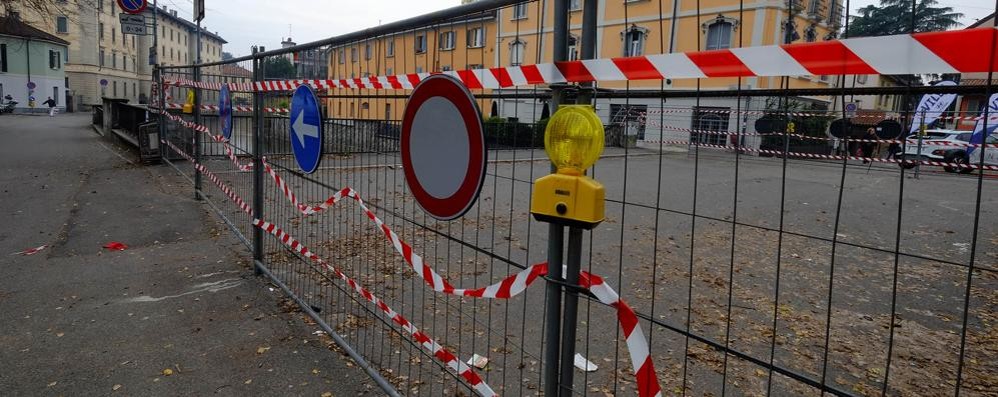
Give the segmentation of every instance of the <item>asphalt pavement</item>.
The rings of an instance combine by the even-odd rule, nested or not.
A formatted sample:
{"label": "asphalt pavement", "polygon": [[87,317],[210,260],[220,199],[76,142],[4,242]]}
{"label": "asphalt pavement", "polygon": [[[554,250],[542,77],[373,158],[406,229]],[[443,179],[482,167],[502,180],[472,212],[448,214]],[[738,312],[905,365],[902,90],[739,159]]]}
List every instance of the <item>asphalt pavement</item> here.
{"label": "asphalt pavement", "polygon": [[[0,191],[0,212],[6,216],[5,228],[0,229],[0,394],[9,395],[302,395],[306,396],[381,394],[367,375],[334,347],[278,289],[252,273],[246,249],[193,198],[190,186],[169,167],[134,165],[135,156],[126,148],[96,134],[89,125],[89,114],[67,114],[54,117],[20,115],[0,117]],[[101,248],[112,241],[128,246],[123,252]],[[30,256],[16,253],[44,245],[44,249]]]}

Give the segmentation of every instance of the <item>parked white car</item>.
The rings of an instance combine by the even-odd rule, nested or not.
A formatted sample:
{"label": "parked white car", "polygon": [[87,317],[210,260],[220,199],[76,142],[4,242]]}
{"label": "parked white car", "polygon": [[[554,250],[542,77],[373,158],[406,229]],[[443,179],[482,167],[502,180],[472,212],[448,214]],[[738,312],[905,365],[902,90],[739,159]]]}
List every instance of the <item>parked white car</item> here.
{"label": "parked white car", "polygon": [[[972,132],[968,131],[938,130],[927,130],[922,139],[920,148],[917,137],[909,137],[903,154],[899,158],[913,161],[926,160],[963,164],[979,164],[982,151],[985,156],[984,161],[985,165],[998,165],[998,147],[989,147],[984,150],[978,147],[972,149],[966,145],[971,141]],[[947,172],[954,172],[969,173],[974,169],[958,167],[943,167]],[[986,139],[987,144],[998,144],[998,135],[993,134]],[[911,168],[915,167],[917,163],[903,163],[902,167]]]}

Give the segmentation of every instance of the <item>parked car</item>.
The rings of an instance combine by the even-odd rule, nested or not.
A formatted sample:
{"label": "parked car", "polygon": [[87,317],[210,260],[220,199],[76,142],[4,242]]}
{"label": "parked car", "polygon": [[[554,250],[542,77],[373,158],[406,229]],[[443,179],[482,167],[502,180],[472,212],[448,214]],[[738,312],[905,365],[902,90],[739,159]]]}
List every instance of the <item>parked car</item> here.
{"label": "parked car", "polygon": [[[903,154],[898,159],[908,160],[912,162],[901,163],[901,166],[908,169],[913,168],[917,165],[916,161],[937,161],[949,163],[968,164],[979,164],[981,151],[978,147],[968,156],[968,147],[962,146],[970,142],[972,133],[968,131],[938,130],[927,130],[923,137],[920,148],[916,137],[909,137]],[[989,147],[985,151],[985,165],[998,165],[998,148]],[[944,166],[945,171],[967,173],[972,172],[973,168],[965,168],[957,166]],[[992,135],[985,141],[989,144],[998,143],[998,135]]]}
{"label": "parked car", "polygon": [[[934,150],[932,154],[942,154],[945,162],[950,163],[966,164],[973,165],[980,164],[982,153],[984,157],[984,165],[998,166],[998,147],[974,148],[968,156],[968,152],[971,148],[961,147],[963,148],[938,149]],[[955,166],[943,166],[947,172],[971,173],[974,169]],[[998,135],[993,134],[985,139],[985,144],[994,145],[998,144]]]}

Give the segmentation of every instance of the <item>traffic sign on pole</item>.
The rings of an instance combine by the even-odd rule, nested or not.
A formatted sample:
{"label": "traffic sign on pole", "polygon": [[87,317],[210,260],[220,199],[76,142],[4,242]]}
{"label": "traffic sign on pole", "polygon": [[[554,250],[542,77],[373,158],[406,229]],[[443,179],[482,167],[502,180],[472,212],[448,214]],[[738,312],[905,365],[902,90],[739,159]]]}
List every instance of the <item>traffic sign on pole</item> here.
{"label": "traffic sign on pole", "polygon": [[140,14],[147,8],[148,4],[148,0],[117,0],[117,3],[122,10],[126,13],[131,14]]}
{"label": "traffic sign on pole", "polygon": [[401,136],[401,155],[406,182],[418,204],[430,215],[441,220],[452,220],[461,216],[471,208],[478,198],[485,176],[487,156],[481,113],[473,96],[460,81],[448,75],[438,74],[425,79],[415,88],[410,96],[404,112]]}
{"label": "traffic sign on pole", "polygon": [[289,131],[292,150],[300,169],[307,174],[313,173],[317,169],[321,159],[323,146],[322,121],[318,100],[313,90],[308,86],[302,85],[297,88],[292,96],[290,108],[290,126]]}
{"label": "traffic sign on pole", "polygon": [[126,13],[119,13],[119,19],[122,33],[125,34],[145,35],[148,33],[145,15],[137,15]]}
{"label": "traffic sign on pole", "polygon": [[232,131],[232,104],[230,91],[227,85],[222,85],[219,94],[219,118],[223,136],[227,139],[231,139]]}

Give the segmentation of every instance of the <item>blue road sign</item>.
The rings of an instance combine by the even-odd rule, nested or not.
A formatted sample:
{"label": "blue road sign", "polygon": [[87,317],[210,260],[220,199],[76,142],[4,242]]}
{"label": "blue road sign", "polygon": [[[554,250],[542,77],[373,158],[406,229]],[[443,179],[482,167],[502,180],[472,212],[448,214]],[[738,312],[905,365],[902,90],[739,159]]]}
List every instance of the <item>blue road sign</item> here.
{"label": "blue road sign", "polygon": [[227,139],[231,139],[232,131],[232,104],[230,92],[227,85],[222,85],[219,95],[219,118],[223,136]]}
{"label": "blue road sign", "polygon": [[292,96],[290,110],[290,126],[289,131],[291,144],[295,158],[301,170],[307,174],[313,173],[318,167],[322,154],[322,121],[317,97],[311,88],[303,85],[298,87]]}

